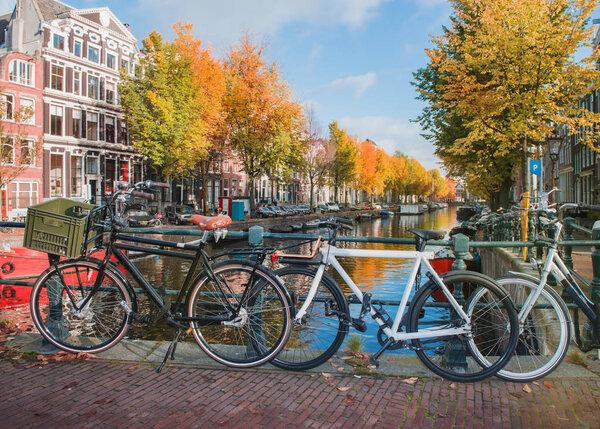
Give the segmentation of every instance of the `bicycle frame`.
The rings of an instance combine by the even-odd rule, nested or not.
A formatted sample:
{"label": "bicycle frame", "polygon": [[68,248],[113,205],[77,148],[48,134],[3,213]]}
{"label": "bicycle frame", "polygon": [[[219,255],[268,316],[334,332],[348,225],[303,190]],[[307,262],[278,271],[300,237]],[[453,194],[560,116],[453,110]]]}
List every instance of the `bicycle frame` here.
{"label": "bicycle frame", "polygon": [[[415,339],[450,336],[460,334],[468,334],[470,330],[470,319],[458,303],[455,298],[432,267],[428,260],[434,258],[434,252],[373,250],[365,249],[343,249],[330,245],[320,247],[319,251],[322,255],[322,259],[305,301],[294,319],[299,322],[305,314],[315,295],[326,267],[330,265],[335,269],[362,304],[364,297],[362,292],[339,263],[336,257],[374,258],[403,259],[413,259],[414,263],[410,272],[409,280],[404,290],[392,327],[385,326],[384,322],[378,317],[374,317],[377,323],[382,326],[385,334],[396,341],[403,341]],[[403,332],[398,332],[405,311],[407,307],[409,297],[414,288],[418,272],[421,266],[425,266],[433,281],[440,285],[442,290],[452,307],[468,324],[460,328],[434,329],[422,329],[418,332],[409,333]],[[376,316],[376,312],[371,306],[370,311],[371,316]]]}
{"label": "bicycle frame", "polygon": [[557,228],[553,242],[548,248],[547,256],[544,264],[536,291],[528,297],[519,313],[519,319],[522,320],[522,315],[527,315],[532,309],[541,293],[543,288],[547,281],[550,274],[557,280],[573,299],[575,303],[582,311],[587,316],[590,321],[596,324],[598,319],[595,309],[595,304],[589,299],[585,295],[571,274],[568,267],[565,264],[557,250],[556,242],[562,229],[562,224],[557,222]]}

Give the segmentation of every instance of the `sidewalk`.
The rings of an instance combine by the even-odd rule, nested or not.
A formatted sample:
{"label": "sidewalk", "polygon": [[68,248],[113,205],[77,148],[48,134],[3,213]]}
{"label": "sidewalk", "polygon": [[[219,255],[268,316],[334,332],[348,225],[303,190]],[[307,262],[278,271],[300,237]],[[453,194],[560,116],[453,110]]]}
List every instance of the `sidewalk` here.
{"label": "sidewalk", "polygon": [[[600,406],[600,362],[588,360],[589,369],[565,361],[548,378],[529,384],[507,383],[495,378],[472,384],[453,383],[435,377],[425,369],[414,355],[383,355],[376,374],[355,377],[345,362],[337,358],[311,372],[302,373],[278,370],[268,366],[249,370],[231,370],[203,357],[195,343],[181,343],[174,361],[170,361],[161,374],[154,372],[166,349],[166,343],[125,340],[95,359],[58,362],[35,356],[27,359],[0,359],[1,394],[0,413],[3,428],[44,427],[131,427],[135,428],[190,427],[238,427],[246,429],[257,427],[375,427],[484,427],[488,429],[499,427],[598,427],[597,412]],[[19,352],[38,350],[41,341],[32,334],[19,334],[10,342],[10,349]]]}
{"label": "sidewalk", "polygon": [[168,366],[162,374],[156,374],[150,365],[135,365],[102,360],[90,360],[30,366],[10,361],[0,361],[1,389],[0,413],[3,428],[59,427],[100,428],[230,427],[234,428],[277,427],[371,427],[394,428],[403,427],[436,428],[509,427],[584,428],[599,427],[597,414],[600,404],[600,380],[596,378],[566,378],[526,385],[508,383],[495,379],[473,384],[450,383],[437,378],[403,379],[396,377],[376,377],[295,373],[257,369],[240,371],[202,367],[186,367]]}

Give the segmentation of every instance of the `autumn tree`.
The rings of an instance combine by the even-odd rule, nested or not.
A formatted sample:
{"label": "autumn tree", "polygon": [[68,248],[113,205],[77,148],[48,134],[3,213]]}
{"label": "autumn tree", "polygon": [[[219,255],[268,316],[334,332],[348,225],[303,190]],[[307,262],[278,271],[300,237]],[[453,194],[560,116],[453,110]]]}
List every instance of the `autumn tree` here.
{"label": "autumn tree", "polygon": [[[9,119],[13,122],[9,123],[0,120],[0,189],[4,188],[23,173],[25,169],[32,167],[39,157],[39,153],[41,149],[41,142],[38,140],[34,141],[26,140],[26,129],[34,113],[33,109],[30,107],[21,108],[15,111],[6,103],[0,103],[0,118]],[[4,207],[5,203],[2,198],[2,194],[0,191],[0,207]]]}
{"label": "autumn tree", "polygon": [[452,25],[444,30],[444,34],[433,39],[434,47],[428,50],[429,65],[415,74],[419,97],[428,103],[418,120],[436,146],[436,150],[452,174],[466,176],[470,190],[486,197],[506,189],[514,170],[520,166],[524,171],[529,148],[541,142],[559,125],[565,125],[573,132],[584,131],[582,141],[590,145],[597,137],[598,128],[592,126],[600,117],[578,105],[579,97],[598,88],[599,78],[591,56],[580,62],[575,59],[575,52],[591,40],[592,29],[587,27],[588,18],[596,5],[595,0],[524,0],[517,2],[509,0],[451,0],[454,11],[451,17]]}
{"label": "autumn tree", "polygon": [[334,187],[334,199],[339,203],[339,189],[343,186],[352,182],[357,178],[358,149],[354,141],[344,129],[339,128],[337,121],[332,121],[329,125],[329,143],[331,152],[335,154],[331,165],[330,174],[331,180]]}
{"label": "autumn tree", "polygon": [[[222,102],[226,90],[225,83],[225,75],[223,66],[219,60],[214,57],[210,46],[205,47],[200,39],[195,39],[192,33],[193,25],[180,23],[173,27],[177,36],[174,42],[178,57],[190,63],[193,82],[195,89],[196,104],[202,125],[202,145],[206,150],[198,153],[196,161],[202,180],[202,189],[208,189],[208,173],[211,163],[221,162],[223,155],[226,151],[225,138],[226,133],[225,126],[225,117]],[[208,207],[207,202],[208,194],[203,192],[203,207],[206,214]]]}
{"label": "autumn tree", "polygon": [[291,168],[297,168],[306,149],[305,142],[301,137],[303,111],[299,104],[293,100],[292,94],[286,82],[281,77],[276,63],[267,64],[263,57],[265,47],[253,44],[249,37],[245,35],[238,46],[233,47],[229,52],[225,62],[226,82],[226,92],[223,103],[228,141],[238,156],[248,177],[251,210],[254,211],[255,181],[260,175],[273,171],[288,173]]}
{"label": "autumn tree", "polygon": [[377,147],[370,140],[366,140],[358,144],[359,153],[357,174],[360,189],[366,192],[369,195],[372,203],[373,199],[373,195],[376,191],[379,182],[380,174],[377,163],[378,153]]}
{"label": "autumn tree", "polygon": [[198,160],[206,156],[207,142],[198,91],[189,57],[180,55],[175,44],[165,40],[156,32],[152,32],[143,41],[141,65],[145,71],[142,75],[132,76],[122,72],[120,88],[121,104],[134,143],[149,160],[156,170],[159,176],[166,177],[173,175],[179,176],[190,173],[196,165]]}

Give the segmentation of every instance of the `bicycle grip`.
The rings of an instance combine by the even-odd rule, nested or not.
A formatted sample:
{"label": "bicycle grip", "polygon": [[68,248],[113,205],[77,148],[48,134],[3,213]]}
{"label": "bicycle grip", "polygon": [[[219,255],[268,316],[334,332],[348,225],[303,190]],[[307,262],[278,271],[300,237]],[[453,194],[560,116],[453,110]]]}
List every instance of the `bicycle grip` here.
{"label": "bicycle grip", "polygon": [[133,191],[132,194],[132,196],[142,198],[151,201],[154,199],[154,195],[153,194],[140,191]]}
{"label": "bicycle grip", "polygon": [[341,224],[350,225],[348,226],[353,226],[353,221],[349,219],[341,217],[334,217],[332,220]]}

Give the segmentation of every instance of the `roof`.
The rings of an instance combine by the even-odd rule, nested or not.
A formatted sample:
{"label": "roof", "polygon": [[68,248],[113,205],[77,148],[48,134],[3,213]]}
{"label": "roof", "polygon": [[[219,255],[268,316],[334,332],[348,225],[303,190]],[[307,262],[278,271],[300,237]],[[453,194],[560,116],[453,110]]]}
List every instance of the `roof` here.
{"label": "roof", "polygon": [[56,19],[60,15],[64,13],[76,9],[59,1],[51,0],[33,0],[36,2],[40,12],[44,21],[48,21]]}
{"label": "roof", "polygon": [[12,12],[9,13],[4,15],[0,15],[0,45],[4,44],[5,40],[5,31],[9,23],[12,16]]}

